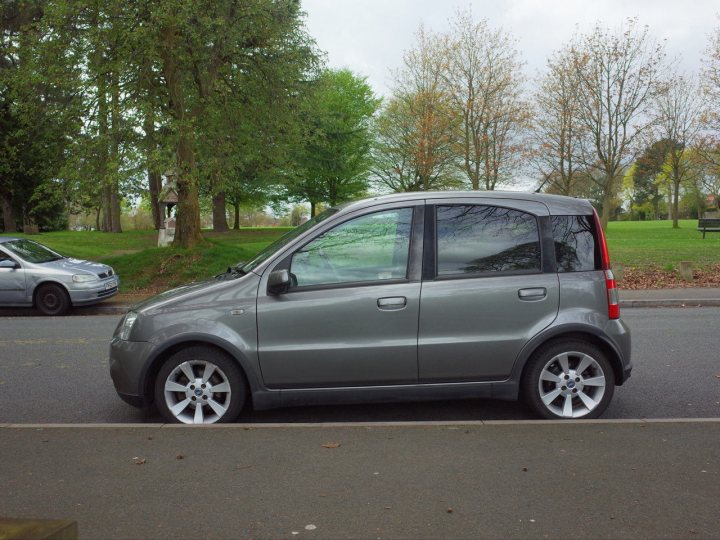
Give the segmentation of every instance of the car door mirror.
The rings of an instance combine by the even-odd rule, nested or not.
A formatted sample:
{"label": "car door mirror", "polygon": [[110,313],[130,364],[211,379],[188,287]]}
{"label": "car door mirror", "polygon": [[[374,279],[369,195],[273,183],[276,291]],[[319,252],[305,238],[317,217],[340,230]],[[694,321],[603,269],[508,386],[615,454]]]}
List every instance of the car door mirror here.
{"label": "car door mirror", "polygon": [[290,273],[286,268],[281,270],[276,270],[271,272],[268,278],[268,290],[269,294],[274,294],[274,295],[287,293],[291,285],[291,277]]}
{"label": "car door mirror", "polygon": [[17,269],[21,268],[20,267],[19,263],[13,260],[7,259],[3,259],[5,260],[0,260],[0,268]]}

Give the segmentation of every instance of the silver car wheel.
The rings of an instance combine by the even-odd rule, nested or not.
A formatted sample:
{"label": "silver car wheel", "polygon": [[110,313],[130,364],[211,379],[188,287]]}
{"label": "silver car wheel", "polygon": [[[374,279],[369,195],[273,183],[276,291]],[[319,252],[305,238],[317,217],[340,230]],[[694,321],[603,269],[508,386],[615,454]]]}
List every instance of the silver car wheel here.
{"label": "silver car wheel", "polygon": [[564,418],[578,418],[586,416],[596,409],[601,402],[605,392],[607,380],[604,372],[598,361],[586,353],[578,352],[565,352],[552,357],[541,370],[538,385],[539,397],[547,409],[555,415]]}
{"label": "silver car wheel", "polygon": [[182,363],[173,369],[167,377],[164,384],[164,397],[166,406],[174,417],[180,422],[187,424],[211,424],[220,420],[227,411],[230,406],[232,395],[230,382],[225,372],[212,362],[201,360],[190,360]]}

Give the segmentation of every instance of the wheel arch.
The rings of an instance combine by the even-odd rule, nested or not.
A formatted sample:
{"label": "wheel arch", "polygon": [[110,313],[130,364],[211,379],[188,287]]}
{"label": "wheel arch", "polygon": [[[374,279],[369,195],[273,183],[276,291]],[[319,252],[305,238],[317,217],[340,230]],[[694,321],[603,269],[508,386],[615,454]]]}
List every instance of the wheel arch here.
{"label": "wheel arch", "polygon": [[259,387],[259,383],[249,361],[244,354],[231,344],[223,340],[205,335],[189,335],[180,337],[174,340],[167,342],[152,355],[143,374],[141,388],[146,398],[146,403],[153,403],[155,398],[154,393],[154,384],[161,367],[170,356],[183,349],[194,346],[208,347],[228,356],[235,361],[244,376],[248,392],[248,403],[252,406],[254,393]]}
{"label": "wheel arch", "polygon": [[516,362],[513,372],[513,379],[521,382],[524,378],[531,358],[543,347],[551,343],[573,339],[587,342],[596,346],[603,352],[612,366],[615,384],[619,386],[624,383],[622,355],[616,345],[606,336],[596,328],[583,325],[568,325],[557,328],[550,332],[544,333],[530,341],[522,351],[520,357]]}
{"label": "wheel arch", "polygon": [[35,282],[30,290],[31,295],[32,303],[35,308],[36,304],[36,300],[38,291],[45,285],[56,285],[62,288],[66,295],[72,307],[72,298],[70,294],[69,290],[66,284],[61,281],[54,279],[44,279],[41,281]]}

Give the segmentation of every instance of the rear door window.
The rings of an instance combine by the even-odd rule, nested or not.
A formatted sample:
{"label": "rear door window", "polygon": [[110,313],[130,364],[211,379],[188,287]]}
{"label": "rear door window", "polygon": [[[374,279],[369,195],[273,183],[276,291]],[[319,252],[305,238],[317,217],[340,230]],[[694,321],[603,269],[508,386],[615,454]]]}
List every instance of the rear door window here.
{"label": "rear door window", "polygon": [[599,247],[596,241],[597,236],[595,228],[595,221],[592,215],[584,216],[551,216],[556,260],[558,272],[577,272],[598,270],[602,268]]}
{"label": "rear door window", "polygon": [[521,211],[507,208],[484,205],[450,205],[437,207],[437,223],[436,227],[437,243],[437,276],[456,276],[476,274],[517,273],[532,273],[541,271],[541,259],[540,240],[536,216]]}

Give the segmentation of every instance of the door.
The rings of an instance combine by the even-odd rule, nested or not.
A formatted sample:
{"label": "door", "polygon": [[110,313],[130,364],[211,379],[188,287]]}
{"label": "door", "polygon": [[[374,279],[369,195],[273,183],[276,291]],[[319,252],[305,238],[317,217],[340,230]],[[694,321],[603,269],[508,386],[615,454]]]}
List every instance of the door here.
{"label": "door", "polygon": [[258,339],[260,364],[265,384],[273,388],[351,386],[417,383],[417,336],[420,290],[419,256],[411,256],[411,252],[422,253],[416,246],[422,239],[422,219],[414,219],[414,207],[400,207],[373,211],[354,216],[322,233],[287,257],[272,269],[288,267],[293,284],[287,293],[272,296],[261,290],[258,297]]}
{"label": "door", "polygon": [[[423,281],[419,330],[419,378],[421,382],[441,382],[502,380],[508,377],[518,354],[526,342],[556,318],[559,304],[559,289],[557,273],[543,271],[540,227],[536,214],[512,207],[503,207],[493,204],[442,204],[435,207],[434,248],[426,259],[425,275],[429,278]],[[536,213],[548,212],[542,204],[533,209]]]}
{"label": "door", "polygon": [[25,270],[22,268],[15,268],[8,266],[12,263],[16,263],[16,260],[0,249],[0,281],[0,304],[4,305],[17,304],[23,304],[27,302],[26,295],[26,287]]}

